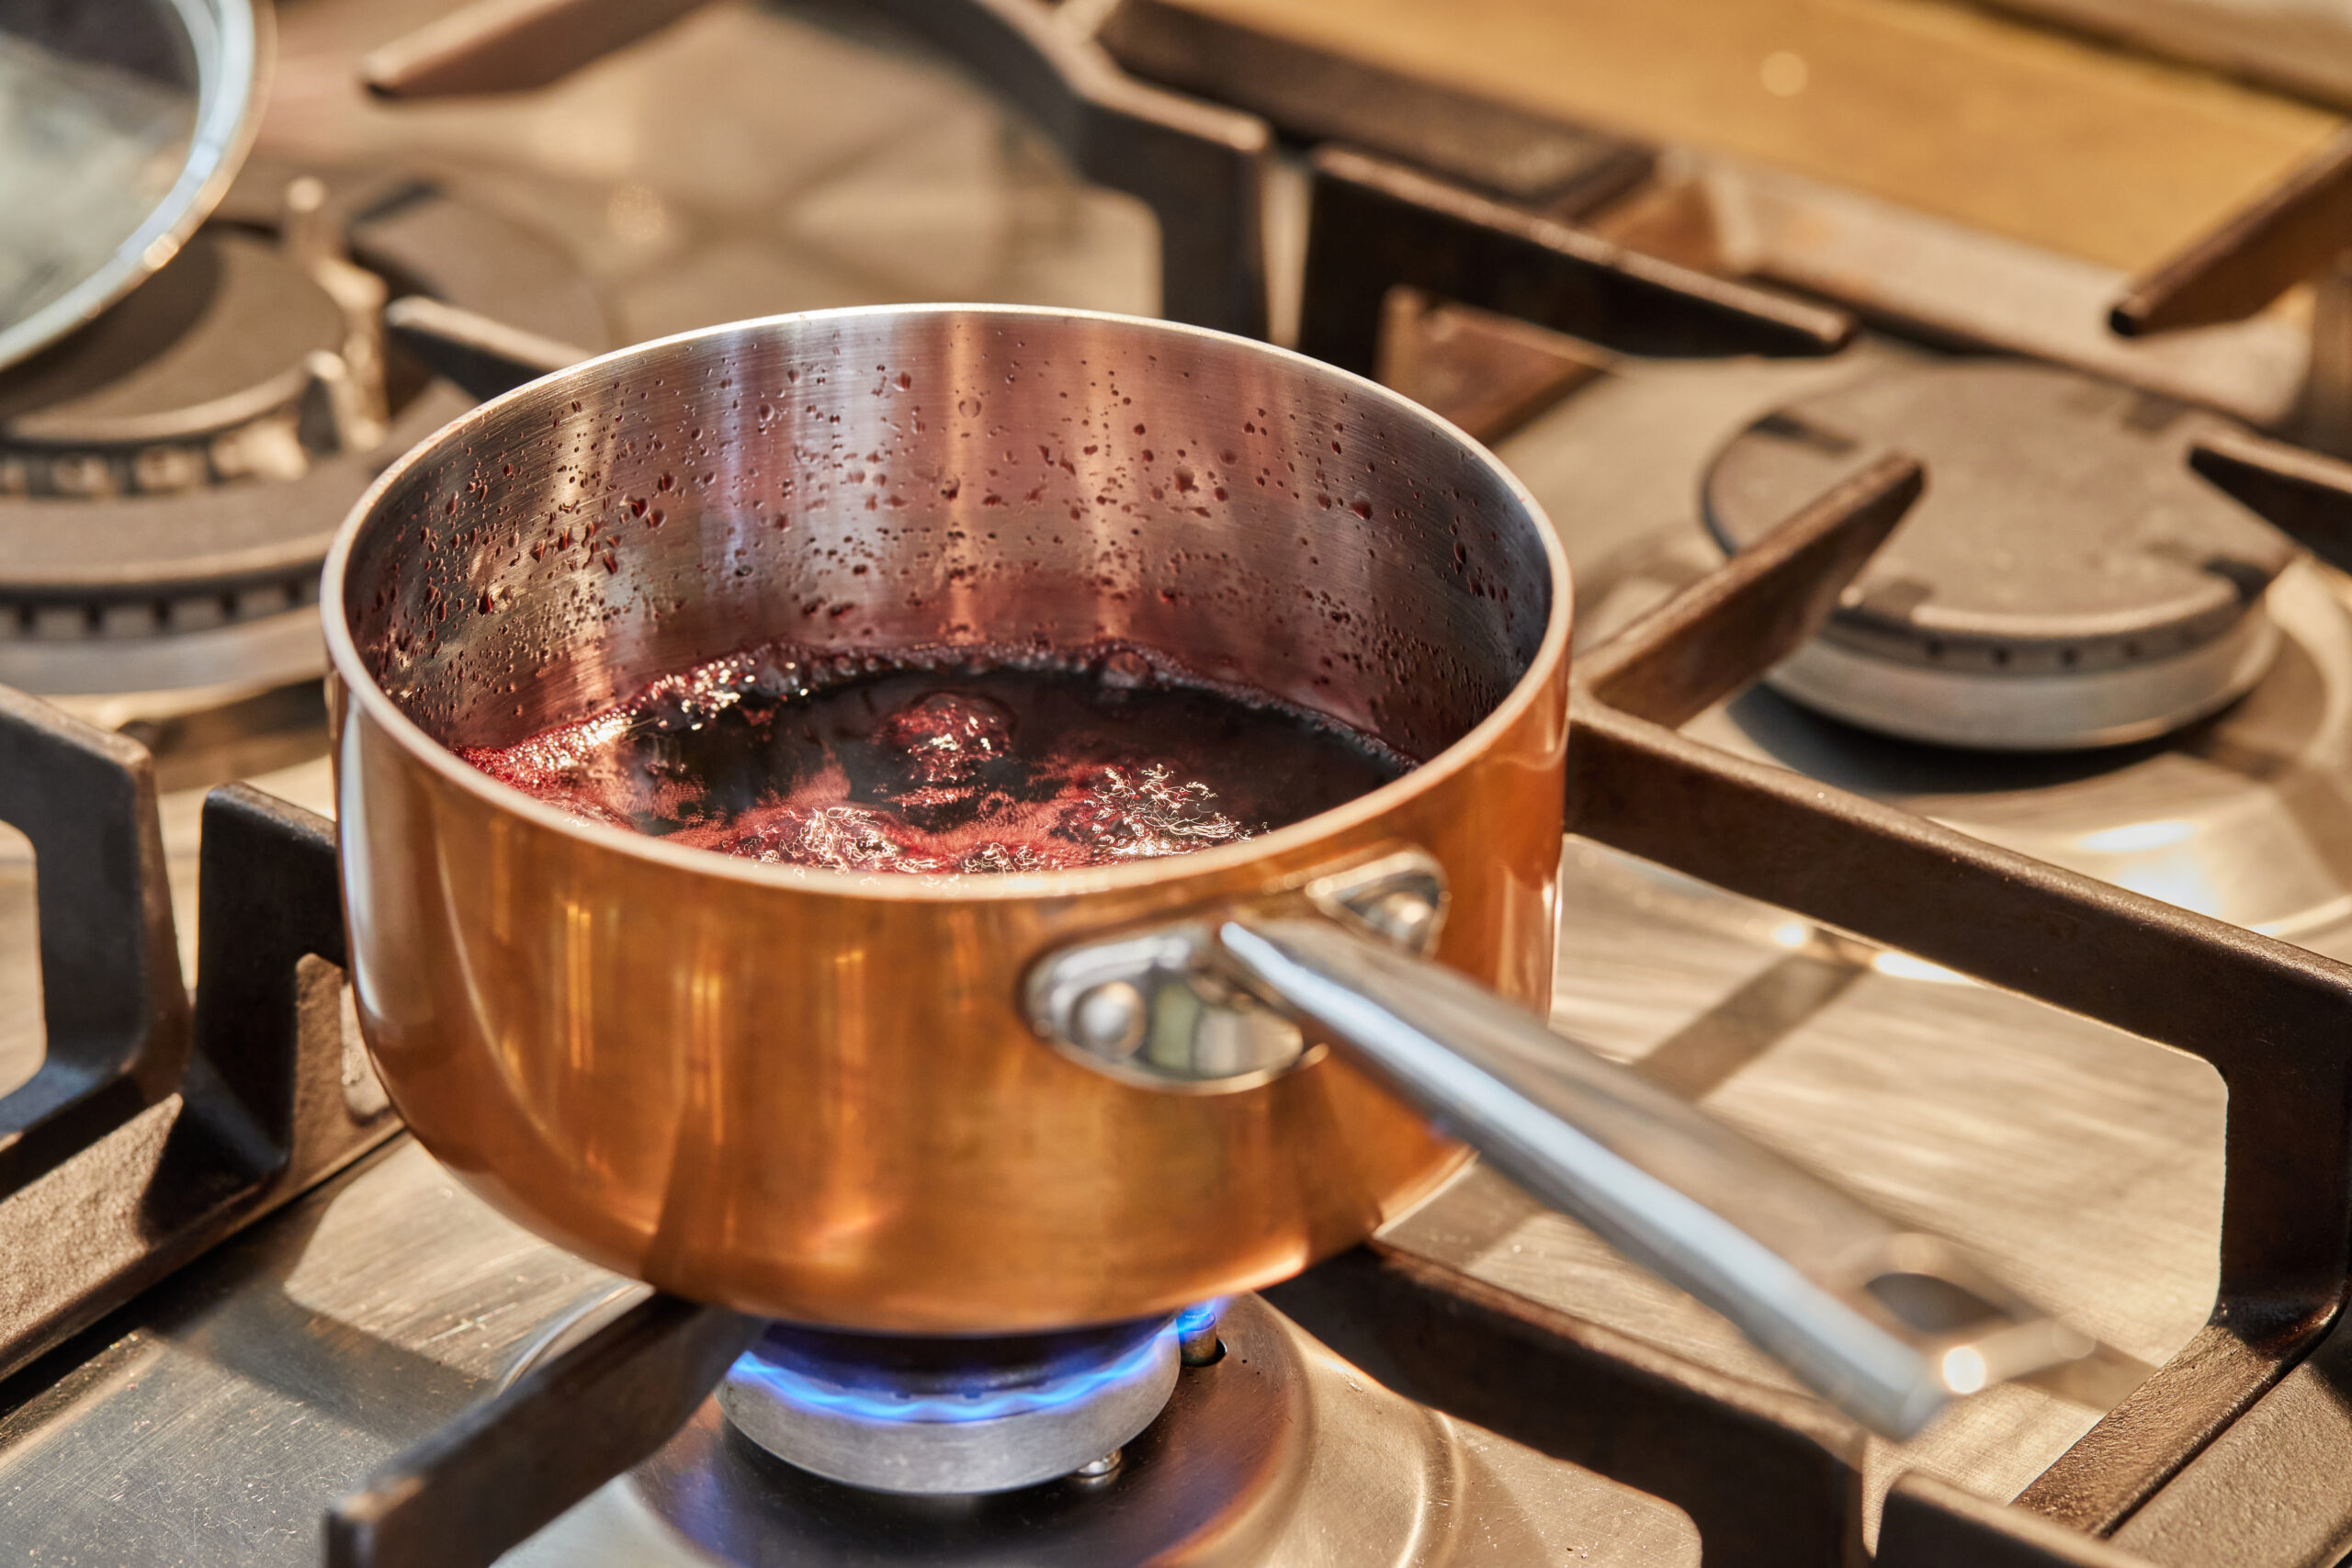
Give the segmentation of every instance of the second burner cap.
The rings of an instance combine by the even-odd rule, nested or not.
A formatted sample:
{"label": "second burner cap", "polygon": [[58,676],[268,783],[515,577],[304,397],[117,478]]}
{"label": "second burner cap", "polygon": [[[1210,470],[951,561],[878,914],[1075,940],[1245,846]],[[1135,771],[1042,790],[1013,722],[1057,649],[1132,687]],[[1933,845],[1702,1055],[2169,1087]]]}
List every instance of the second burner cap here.
{"label": "second burner cap", "polygon": [[2058,749],[2143,739],[2211,712],[2245,692],[2267,666],[2278,635],[2258,608],[2264,592],[2292,558],[2291,544],[2188,469],[2190,441],[2224,423],[2215,416],[2060,367],[1979,360],[1908,367],[1868,377],[1780,409],[1749,425],[1718,455],[1702,485],[1705,521],[1725,549],[1739,550],[1851,470],[1890,448],[1909,452],[1928,464],[1928,492],[1850,588],[1820,638],[1774,674],[1784,693],[1851,722],[1916,739],[1996,749]]}

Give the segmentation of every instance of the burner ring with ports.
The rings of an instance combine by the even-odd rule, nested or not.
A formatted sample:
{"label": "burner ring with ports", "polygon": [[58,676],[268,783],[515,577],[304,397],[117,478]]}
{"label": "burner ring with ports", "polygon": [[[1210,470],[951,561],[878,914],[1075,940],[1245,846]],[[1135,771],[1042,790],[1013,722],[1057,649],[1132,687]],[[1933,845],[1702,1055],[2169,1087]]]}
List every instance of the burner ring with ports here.
{"label": "burner ring with ports", "polygon": [[2269,586],[2294,556],[2289,541],[2190,470],[2187,457],[2196,437],[2227,423],[2217,416],[2067,369],[2010,361],[1962,360],[1899,365],[1814,394],[1756,419],[1718,452],[1702,483],[1704,522],[1726,551],[1745,548],[1804,501],[1891,448],[1922,458],[1928,471],[1926,494],[1855,581],[1819,637],[1767,678],[1783,694],[1847,723],[1906,739],[1992,750],[2064,750],[2149,739],[2217,711],[2247,692],[2270,666],[2279,637],[2263,605]]}
{"label": "burner ring with ports", "polygon": [[1012,1490],[1073,1473],[1114,1452],[1150,1425],[1173,1392],[1180,1366],[1180,1326],[1177,1320],[1153,1319],[1053,1334],[944,1339],[858,1334],[774,1323],[729,1371],[718,1389],[718,1403],[739,1432],[778,1459],[827,1479],[877,1491],[917,1494],[978,1494]]}
{"label": "burner ring with ports", "polygon": [[56,697],[133,694],[198,701],[316,680],[325,665],[316,601],[319,570],[335,522],[389,459],[464,410],[471,400],[380,344],[379,308],[389,294],[426,294],[530,332],[596,349],[613,337],[595,287],[561,246],[481,197],[395,169],[321,175],[257,158],[175,260],[98,319],[34,359],[0,373],[0,682]]}

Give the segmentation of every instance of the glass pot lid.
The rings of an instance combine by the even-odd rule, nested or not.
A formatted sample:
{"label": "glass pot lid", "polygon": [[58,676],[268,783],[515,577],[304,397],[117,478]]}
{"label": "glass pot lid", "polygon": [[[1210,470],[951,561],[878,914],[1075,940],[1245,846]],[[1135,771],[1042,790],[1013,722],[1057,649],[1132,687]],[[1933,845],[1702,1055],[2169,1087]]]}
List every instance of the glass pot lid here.
{"label": "glass pot lid", "polygon": [[267,39],[267,13],[250,0],[0,0],[0,367],[15,364],[86,322],[169,260],[220,199],[251,144]]}

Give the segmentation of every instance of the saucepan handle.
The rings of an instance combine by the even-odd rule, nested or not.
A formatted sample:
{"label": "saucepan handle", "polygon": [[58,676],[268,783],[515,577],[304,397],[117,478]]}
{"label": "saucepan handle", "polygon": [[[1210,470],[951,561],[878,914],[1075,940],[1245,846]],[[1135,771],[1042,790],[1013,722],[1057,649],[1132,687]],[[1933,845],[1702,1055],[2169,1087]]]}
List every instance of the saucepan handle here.
{"label": "saucepan handle", "polygon": [[[1066,951],[1032,972],[1032,1015],[1050,1039],[1126,1077],[1196,1091],[1255,1082],[1281,1069],[1284,1026],[1326,1042],[1543,1201],[1589,1225],[1631,1258],[1714,1308],[1825,1397],[1881,1433],[1907,1438],[1955,1396],[2086,1354],[2095,1343],[1993,1280],[1944,1239],[1900,1223],[1705,1111],[1550,1030],[1518,1006],[1412,950],[1433,935],[1433,919],[1398,921],[1397,868],[1410,853],[1376,867],[1368,897],[1281,897]],[[1190,1007],[1168,1005],[1179,985]]]}

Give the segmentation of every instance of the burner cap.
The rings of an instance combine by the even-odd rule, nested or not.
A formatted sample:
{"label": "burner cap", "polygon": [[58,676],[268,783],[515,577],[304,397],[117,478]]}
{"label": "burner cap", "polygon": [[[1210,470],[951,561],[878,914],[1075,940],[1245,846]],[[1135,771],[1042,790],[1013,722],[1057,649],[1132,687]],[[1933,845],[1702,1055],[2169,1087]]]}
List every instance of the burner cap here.
{"label": "burner cap", "polygon": [[319,172],[256,159],[212,220],[151,279],[67,339],[0,374],[0,682],[53,695],[257,689],[317,678],[325,662],[314,601],[320,564],[336,522],[389,458],[462,411],[469,399],[379,350],[379,294],[425,293],[545,336],[594,347],[611,340],[595,291],[560,244],[469,197],[394,171]]}
{"label": "burner cap", "polygon": [[0,446],[14,447],[116,447],[194,439],[219,434],[293,402],[304,385],[306,355],[341,348],[347,330],[342,310],[282,246],[247,231],[218,224],[197,231],[175,257],[141,288],[73,337],[0,378]]}
{"label": "burner cap", "polygon": [[1703,513],[1719,544],[1736,552],[1833,483],[1891,447],[1920,457],[1929,471],[1927,493],[1857,580],[1820,637],[1768,678],[1782,694],[1849,723],[1911,739],[1992,750],[2060,750],[2121,743],[2161,734],[2225,706],[2260,678],[2276,650],[2278,634],[2260,607],[2264,592],[2294,554],[2288,541],[2188,471],[2189,442],[2225,421],[2167,400],[2057,367],[1984,360],[1922,365],[1871,376],[1771,412],[1747,428],[1718,455],[1702,485]]}
{"label": "burner cap", "polygon": [[862,1335],[775,1323],[728,1373],[718,1391],[718,1403],[737,1429],[778,1459],[825,1478],[872,1490],[920,1494],[979,1494],[1010,1490],[1068,1475],[1111,1454],[1149,1425],[1170,1398],[1180,1366],[1179,1334],[1173,1320],[1152,1320],[1050,1335],[937,1339]]}

